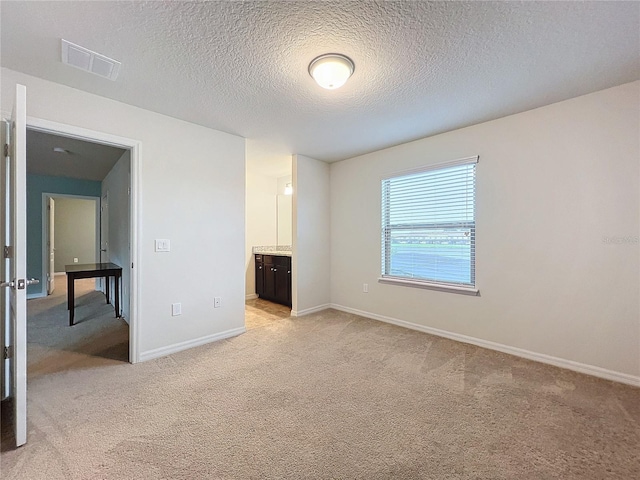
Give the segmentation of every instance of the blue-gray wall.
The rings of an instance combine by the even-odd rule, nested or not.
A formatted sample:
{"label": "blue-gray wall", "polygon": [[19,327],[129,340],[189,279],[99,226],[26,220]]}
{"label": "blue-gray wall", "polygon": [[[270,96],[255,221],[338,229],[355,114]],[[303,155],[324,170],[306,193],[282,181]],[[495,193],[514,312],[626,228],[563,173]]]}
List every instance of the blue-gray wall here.
{"label": "blue-gray wall", "polygon": [[37,175],[27,175],[27,277],[40,279],[40,284],[28,287],[27,294],[39,294],[46,291],[46,284],[42,267],[42,217],[42,193],[66,194],[101,197],[101,182],[60,177]]}

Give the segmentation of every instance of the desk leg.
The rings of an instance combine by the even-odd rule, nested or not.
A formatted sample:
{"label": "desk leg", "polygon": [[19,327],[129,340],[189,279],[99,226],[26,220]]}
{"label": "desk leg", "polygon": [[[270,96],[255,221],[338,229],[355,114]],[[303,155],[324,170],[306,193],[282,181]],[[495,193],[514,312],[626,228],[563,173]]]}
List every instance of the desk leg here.
{"label": "desk leg", "polygon": [[120,274],[116,274],[115,276],[114,274],[114,282],[115,286],[114,290],[115,298],[115,314],[116,318],[120,317],[119,292],[119,282],[121,278]]}
{"label": "desk leg", "polygon": [[68,299],[67,299],[69,314],[69,327],[74,325],[74,281],[75,280],[73,276],[68,274],[67,277],[67,285]]}
{"label": "desk leg", "polygon": [[105,284],[106,302],[108,304],[110,304],[110,300],[109,296],[110,288],[109,276],[108,275],[104,277]]}

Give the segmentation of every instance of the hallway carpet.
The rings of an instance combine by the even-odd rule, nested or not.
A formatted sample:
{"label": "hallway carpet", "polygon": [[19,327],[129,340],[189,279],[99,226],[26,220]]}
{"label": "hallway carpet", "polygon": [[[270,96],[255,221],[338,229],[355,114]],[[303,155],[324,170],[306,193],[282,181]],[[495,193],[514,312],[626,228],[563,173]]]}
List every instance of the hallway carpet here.
{"label": "hallway carpet", "polygon": [[107,304],[104,294],[95,290],[95,279],[75,280],[75,310],[74,327],[69,327],[68,321],[66,277],[59,275],[53,294],[45,298],[31,300],[27,301],[28,321],[28,373],[29,381],[56,371],[90,368],[128,362],[129,336],[128,325],[123,319],[115,318],[114,306]]}
{"label": "hallway carpet", "polygon": [[[29,444],[19,449],[2,451],[2,479],[402,479],[640,479],[640,390],[332,310],[290,319],[287,310],[257,299],[247,302],[248,331],[243,335],[134,366],[112,358],[112,348],[95,337],[91,348],[100,358],[79,363],[68,359],[77,353],[47,345],[54,358],[39,350],[38,371],[29,378]],[[30,341],[39,345],[46,341],[30,330]]]}

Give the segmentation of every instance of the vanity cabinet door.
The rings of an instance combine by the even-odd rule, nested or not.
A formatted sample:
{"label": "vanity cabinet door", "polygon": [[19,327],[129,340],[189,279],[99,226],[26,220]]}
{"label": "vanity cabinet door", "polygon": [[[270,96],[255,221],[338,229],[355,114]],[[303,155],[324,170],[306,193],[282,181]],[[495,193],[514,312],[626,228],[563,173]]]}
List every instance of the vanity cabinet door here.
{"label": "vanity cabinet door", "polygon": [[256,294],[260,297],[264,297],[264,268],[263,259],[262,255],[255,255],[255,282]]}
{"label": "vanity cabinet door", "polygon": [[285,266],[281,265],[277,265],[274,267],[275,279],[275,300],[279,303],[289,305],[289,282],[290,276],[288,272],[290,270]]}
{"label": "vanity cabinet door", "polygon": [[275,265],[272,263],[264,263],[264,298],[268,300],[276,301],[276,276]]}
{"label": "vanity cabinet door", "polygon": [[256,254],[256,292],[261,298],[282,304],[291,307],[291,257],[282,256],[260,255]]}

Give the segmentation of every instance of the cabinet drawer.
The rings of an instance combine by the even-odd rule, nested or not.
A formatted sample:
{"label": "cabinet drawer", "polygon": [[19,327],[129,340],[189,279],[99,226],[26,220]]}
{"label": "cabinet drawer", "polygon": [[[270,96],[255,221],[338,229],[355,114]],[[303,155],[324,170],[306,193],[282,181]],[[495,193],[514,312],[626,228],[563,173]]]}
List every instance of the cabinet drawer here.
{"label": "cabinet drawer", "polygon": [[255,261],[258,262],[263,262],[263,255],[259,254],[256,254],[255,257]]}
{"label": "cabinet drawer", "polygon": [[[262,255],[262,262],[266,264],[274,264],[274,265],[290,267],[291,263],[291,257],[286,256],[266,255]],[[256,254],[256,261],[259,261],[257,257]]]}

